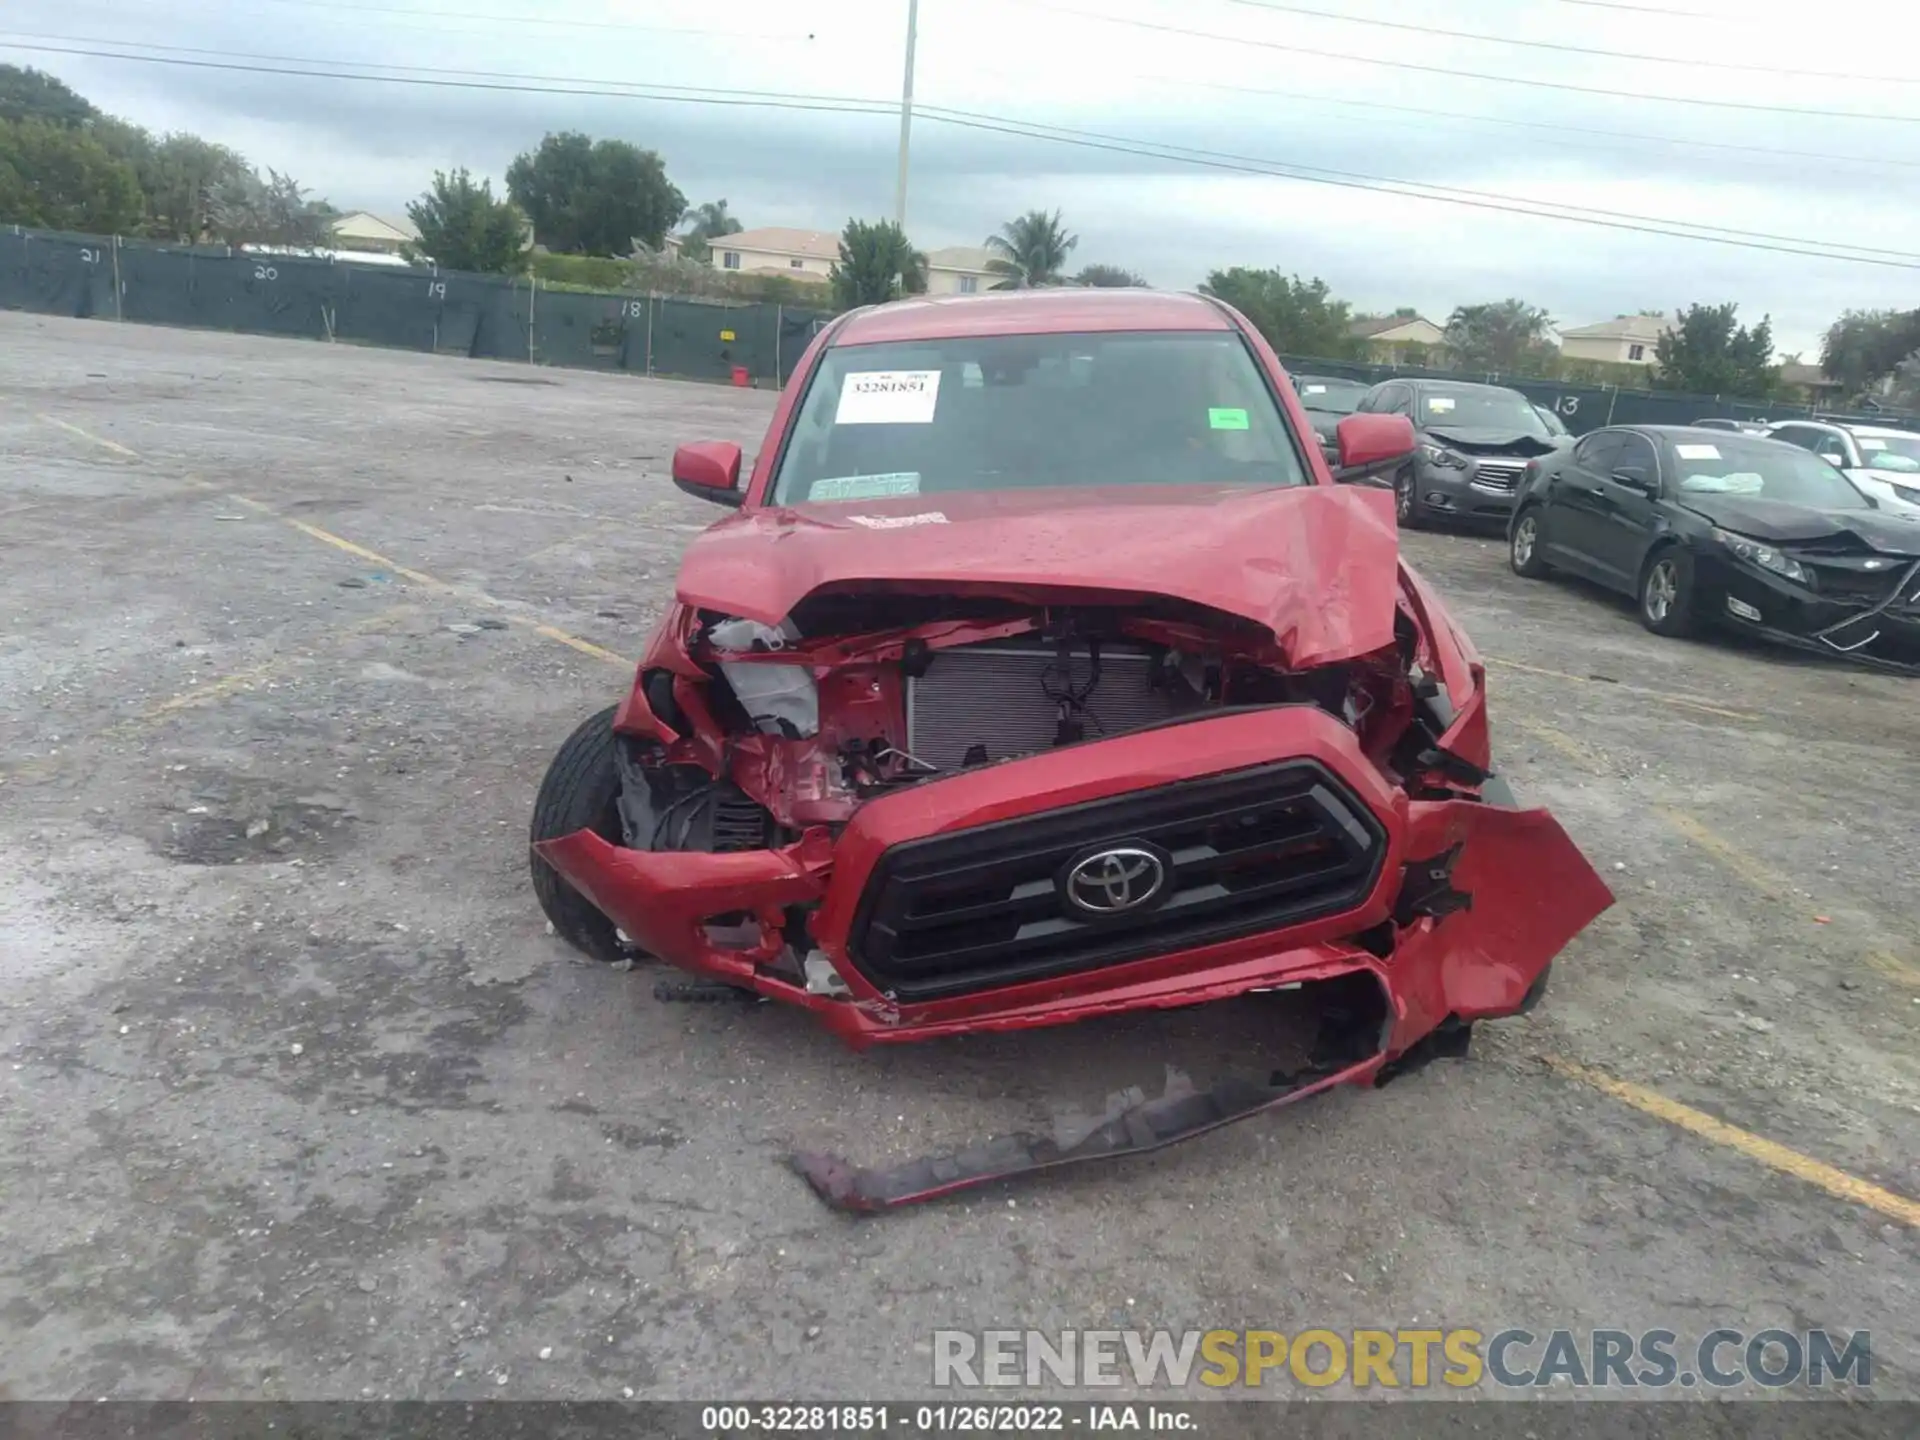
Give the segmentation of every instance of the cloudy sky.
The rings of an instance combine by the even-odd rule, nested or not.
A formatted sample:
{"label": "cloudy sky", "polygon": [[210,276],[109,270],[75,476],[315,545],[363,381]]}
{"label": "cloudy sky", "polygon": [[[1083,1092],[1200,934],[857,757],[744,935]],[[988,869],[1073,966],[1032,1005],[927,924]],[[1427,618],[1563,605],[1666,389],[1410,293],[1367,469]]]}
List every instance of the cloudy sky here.
{"label": "cloudy sky", "polygon": [[[1414,305],[1439,322],[1455,304],[1518,295],[1572,326],[1643,308],[1735,299],[1746,318],[1771,313],[1781,350],[1817,351],[1819,334],[1843,308],[1920,305],[1920,21],[1893,0],[1828,0],[1815,11],[1777,0],[1205,0],[921,0],[908,228],[921,247],[977,242],[1013,213],[1057,206],[1081,240],[1073,259],[1127,265],[1159,285],[1192,286],[1212,268],[1243,263],[1321,277],[1359,309]],[[495,178],[548,130],[580,129],[656,148],[690,201],[725,197],[744,222],[826,229],[892,212],[907,0],[199,0],[5,0],[0,58],[55,72],[102,107],[157,130],[190,129],[294,175],[338,206],[399,213],[439,168],[462,165]],[[1744,248],[1515,213],[1545,207],[1660,229],[1710,227],[1744,236]],[[313,68],[425,80],[430,84],[263,72]],[[60,52],[65,49],[165,56],[194,66]],[[665,86],[707,91],[707,103],[660,97]],[[1885,265],[1830,256],[1866,250]]]}

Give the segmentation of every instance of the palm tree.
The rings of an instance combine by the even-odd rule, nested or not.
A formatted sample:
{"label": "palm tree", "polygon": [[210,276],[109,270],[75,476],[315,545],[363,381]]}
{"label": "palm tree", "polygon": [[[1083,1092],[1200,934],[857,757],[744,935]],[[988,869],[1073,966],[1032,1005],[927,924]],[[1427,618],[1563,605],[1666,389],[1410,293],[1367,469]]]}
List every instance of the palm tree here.
{"label": "palm tree", "polygon": [[1068,255],[1078,245],[1078,237],[1065,231],[1060,212],[1033,210],[1005,224],[984,243],[993,256],[986,265],[990,273],[1000,277],[991,288],[998,290],[1036,288],[1061,284]]}
{"label": "palm tree", "polygon": [[681,254],[687,258],[703,262],[709,258],[711,241],[724,236],[740,233],[744,228],[741,222],[729,212],[727,199],[705,202],[688,210],[681,219],[692,222],[681,236]]}

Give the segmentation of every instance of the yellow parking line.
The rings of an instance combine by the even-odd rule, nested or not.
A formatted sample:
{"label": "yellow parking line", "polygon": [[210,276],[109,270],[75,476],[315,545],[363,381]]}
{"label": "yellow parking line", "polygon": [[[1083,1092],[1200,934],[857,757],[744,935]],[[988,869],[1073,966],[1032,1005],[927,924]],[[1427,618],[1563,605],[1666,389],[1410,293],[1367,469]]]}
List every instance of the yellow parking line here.
{"label": "yellow parking line", "polygon": [[1779,1172],[1793,1176],[1836,1197],[1862,1206],[1920,1229],[1920,1203],[1813,1158],[1739,1128],[1647,1088],[1559,1057],[1547,1057],[1547,1064],[1557,1072],[1665,1122],[1740,1153]]}
{"label": "yellow parking line", "polygon": [[1760,716],[1694,698],[1619,681],[1600,681],[1593,678],[1494,656],[1484,656],[1485,664],[1581,684],[1605,684],[1632,694],[1728,719],[1743,721],[1756,721]]}
{"label": "yellow parking line", "polygon": [[41,420],[89,442],[126,458],[135,459],[141,458],[136,451],[116,442],[94,434],[79,426],[42,412],[35,417]]}
{"label": "yellow parking line", "polygon": [[506,603],[483,591],[446,582],[427,573],[401,565],[378,552],[307,522],[280,515],[269,506],[245,496],[230,493],[227,498],[275,518],[297,531],[352,556],[382,567],[426,588],[453,595],[503,611],[509,622],[589,656],[620,667],[631,669],[637,662],[556,627],[511,611]]}
{"label": "yellow parking line", "polygon": [[1728,869],[1759,891],[1777,897],[1791,894],[1794,888],[1791,881],[1710,828],[1694,816],[1668,806],[1660,806],[1655,809],[1666,822],[1688,840],[1710,853]]}
{"label": "yellow parking line", "polygon": [[1894,983],[1920,990],[1920,968],[1908,963],[1885,951],[1871,951],[1866,956],[1867,965]]}
{"label": "yellow parking line", "polygon": [[1533,720],[1516,718],[1513,723],[1558,751],[1567,758],[1595,773],[1602,773],[1605,767],[1597,752],[1556,728]]}

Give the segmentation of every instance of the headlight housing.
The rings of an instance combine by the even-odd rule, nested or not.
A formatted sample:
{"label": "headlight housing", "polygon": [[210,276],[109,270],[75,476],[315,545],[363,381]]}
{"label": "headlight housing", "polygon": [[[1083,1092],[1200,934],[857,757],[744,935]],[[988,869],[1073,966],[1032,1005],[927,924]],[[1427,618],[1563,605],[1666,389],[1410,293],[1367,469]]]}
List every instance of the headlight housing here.
{"label": "headlight housing", "polygon": [[1716,540],[1730,549],[1737,559],[1802,584],[1812,586],[1812,575],[1804,566],[1771,546],[1752,538],[1716,529],[1713,536]]}
{"label": "headlight housing", "polygon": [[1896,497],[1909,504],[1920,506],[1920,490],[1892,482],[1888,482],[1890,488]]}
{"label": "headlight housing", "polygon": [[1420,448],[1421,456],[1430,464],[1444,468],[1468,469],[1472,462],[1463,456],[1430,442],[1424,442]]}

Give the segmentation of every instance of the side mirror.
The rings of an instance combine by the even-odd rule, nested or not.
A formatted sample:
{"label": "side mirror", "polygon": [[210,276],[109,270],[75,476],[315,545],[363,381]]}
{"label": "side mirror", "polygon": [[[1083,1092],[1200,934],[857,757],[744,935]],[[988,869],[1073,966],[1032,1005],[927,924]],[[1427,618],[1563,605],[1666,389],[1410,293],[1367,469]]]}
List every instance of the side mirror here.
{"label": "side mirror", "polygon": [[677,447],[672,458],[671,473],[674,484],[683,492],[711,502],[731,507],[739,507],[744,497],[740,489],[742,454],[740,446],[729,442],[698,442]]}
{"label": "side mirror", "polygon": [[1655,487],[1653,477],[1645,470],[1637,466],[1616,469],[1611,476],[1616,482],[1645,493],[1651,493]]}
{"label": "side mirror", "polygon": [[1335,455],[1334,472],[1336,480],[1345,483],[1369,478],[1382,471],[1396,467],[1415,453],[1418,443],[1411,420],[1398,414],[1357,413],[1341,418],[1336,427],[1334,445]]}
{"label": "side mirror", "polygon": [[1821,452],[1818,457],[1837,468],[1842,469],[1847,468],[1847,462],[1844,456],[1838,453],[1828,452]]}

